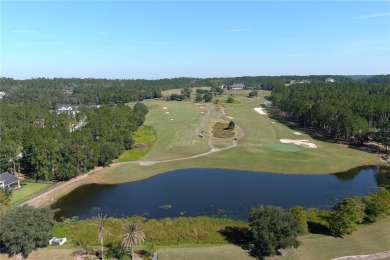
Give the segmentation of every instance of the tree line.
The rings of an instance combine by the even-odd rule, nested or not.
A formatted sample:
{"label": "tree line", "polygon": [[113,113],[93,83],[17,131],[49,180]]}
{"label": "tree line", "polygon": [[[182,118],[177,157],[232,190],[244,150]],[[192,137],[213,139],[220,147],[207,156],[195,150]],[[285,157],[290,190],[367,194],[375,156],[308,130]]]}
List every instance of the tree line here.
{"label": "tree line", "polygon": [[116,105],[105,105],[93,108],[81,108],[80,112],[74,116],[63,114],[57,114],[33,104],[28,106],[0,103],[1,114],[0,119],[1,137],[0,156],[0,167],[1,171],[21,172],[31,179],[45,181],[56,180],[66,180],[88,171],[98,165],[106,166],[124,150],[131,149],[133,143],[132,134],[144,121],[148,110],[144,104],[138,103],[131,107],[122,104]]}
{"label": "tree line", "polygon": [[376,141],[386,147],[390,146],[390,85],[386,84],[358,82],[346,83],[337,83],[322,83],[298,84],[287,86],[281,86],[274,89],[270,97],[274,104],[291,119],[297,122],[302,126],[309,127],[322,134],[332,139],[350,142],[362,142],[372,140]]}

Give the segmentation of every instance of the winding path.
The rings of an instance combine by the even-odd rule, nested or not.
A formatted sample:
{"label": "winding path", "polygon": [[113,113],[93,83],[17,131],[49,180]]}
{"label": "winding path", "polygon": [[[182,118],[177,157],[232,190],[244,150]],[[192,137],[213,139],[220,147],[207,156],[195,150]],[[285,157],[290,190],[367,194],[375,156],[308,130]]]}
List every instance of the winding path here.
{"label": "winding path", "polygon": [[360,255],[350,256],[340,257],[332,259],[333,260],[374,260],[385,259],[389,259],[390,257],[390,250],[388,251],[386,251],[372,254],[366,255]]}

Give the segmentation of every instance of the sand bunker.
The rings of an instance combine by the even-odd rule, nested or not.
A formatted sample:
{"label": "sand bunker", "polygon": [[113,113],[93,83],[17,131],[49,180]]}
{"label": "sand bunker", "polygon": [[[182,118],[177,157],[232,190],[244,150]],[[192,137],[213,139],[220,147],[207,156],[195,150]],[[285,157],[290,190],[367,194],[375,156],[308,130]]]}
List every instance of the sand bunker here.
{"label": "sand bunker", "polygon": [[267,113],[263,111],[264,109],[260,107],[256,108],[254,108],[255,111],[262,115],[267,115]]}
{"label": "sand bunker", "polygon": [[292,132],[296,135],[302,135],[302,133],[298,132]]}
{"label": "sand bunker", "polygon": [[229,116],[225,116],[229,119],[234,119],[234,117]]}
{"label": "sand bunker", "polygon": [[165,112],[165,114],[169,114],[171,112]]}
{"label": "sand bunker", "polygon": [[202,111],[201,113],[203,114],[205,112]]}
{"label": "sand bunker", "polygon": [[172,117],[170,120],[174,120]]}
{"label": "sand bunker", "polygon": [[163,107],[164,110],[168,108],[167,107]]}
{"label": "sand bunker", "polygon": [[308,140],[300,140],[284,139],[280,139],[280,142],[285,143],[293,143],[291,144],[306,146],[308,148],[317,148],[317,145],[316,145]]}
{"label": "sand bunker", "polygon": [[273,121],[270,123],[275,124],[275,122]]}

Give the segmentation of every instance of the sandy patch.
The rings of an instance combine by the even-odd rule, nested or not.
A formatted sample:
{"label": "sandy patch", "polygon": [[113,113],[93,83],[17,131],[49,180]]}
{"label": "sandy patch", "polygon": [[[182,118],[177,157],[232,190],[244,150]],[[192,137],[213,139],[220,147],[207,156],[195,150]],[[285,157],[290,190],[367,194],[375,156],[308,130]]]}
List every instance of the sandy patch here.
{"label": "sandy patch", "polygon": [[172,117],[170,120],[174,120]]}
{"label": "sandy patch", "polygon": [[201,113],[203,114],[205,112],[202,111]]}
{"label": "sandy patch", "polygon": [[275,124],[275,122],[273,121],[270,123]]}
{"label": "sandy patch", "polygon": [[291,144],[306,146],[308,148],[317,148],[317,145],[316,145],[308,140],[300,140],[284,139],[280,139],[280,142],[285,143],[293,143]]}
{"label": "sandy patch", "polygon": [[167,107],[163,107],[164,110],[168,108]]}
{"label": "sandy patch", "polygon": [[255,111],[262,115],[267,115],[266,111],[265,113],[264,110],[264,109],[260,107],[256,108],[254,108]]}
{"label": "sandy patch", "polygon": [[292,132],[296,135],[302,135],[302,133],[298,132]]}
{"label": "sandy patch", "polygon": [[165,112],[165,114],[169,114],[171,112]]}
{"label": "sandy patch", "polygon": [[200,107],[198,108],[205,108],[202,106]]}
{"label": "sandy patch", "polygon": [[139,164],[142,166],[147,166],[155,164],[155,162],[140,162]]}
{"label": "sandy patch", "polygon": [[234,119],[234,117],[229,116],[225,116],[229,119]]}

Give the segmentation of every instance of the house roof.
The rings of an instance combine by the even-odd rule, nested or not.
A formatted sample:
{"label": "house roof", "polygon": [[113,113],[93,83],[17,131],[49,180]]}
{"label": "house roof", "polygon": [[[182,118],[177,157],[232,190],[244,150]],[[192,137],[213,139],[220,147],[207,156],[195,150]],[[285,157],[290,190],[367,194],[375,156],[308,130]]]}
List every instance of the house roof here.
{"label": "house roof", "polygon": [[56,106],[57,110],[64,107],[68,108],[68,107],[72,108],[70,104],[61,104]]}
{"label": "house roof", "polygon": [[19,179],[15,176],[9,173],[9,172],[5,172],[1,174],[0,175],[0,182],[4,182],[4,184],[5,186],[13,183],[18,181]]}
{"label": "house roof", "polygon": [[245,88],[245,85],[241,83],[234,83],[234,84],[230,86],[233,88]]}

